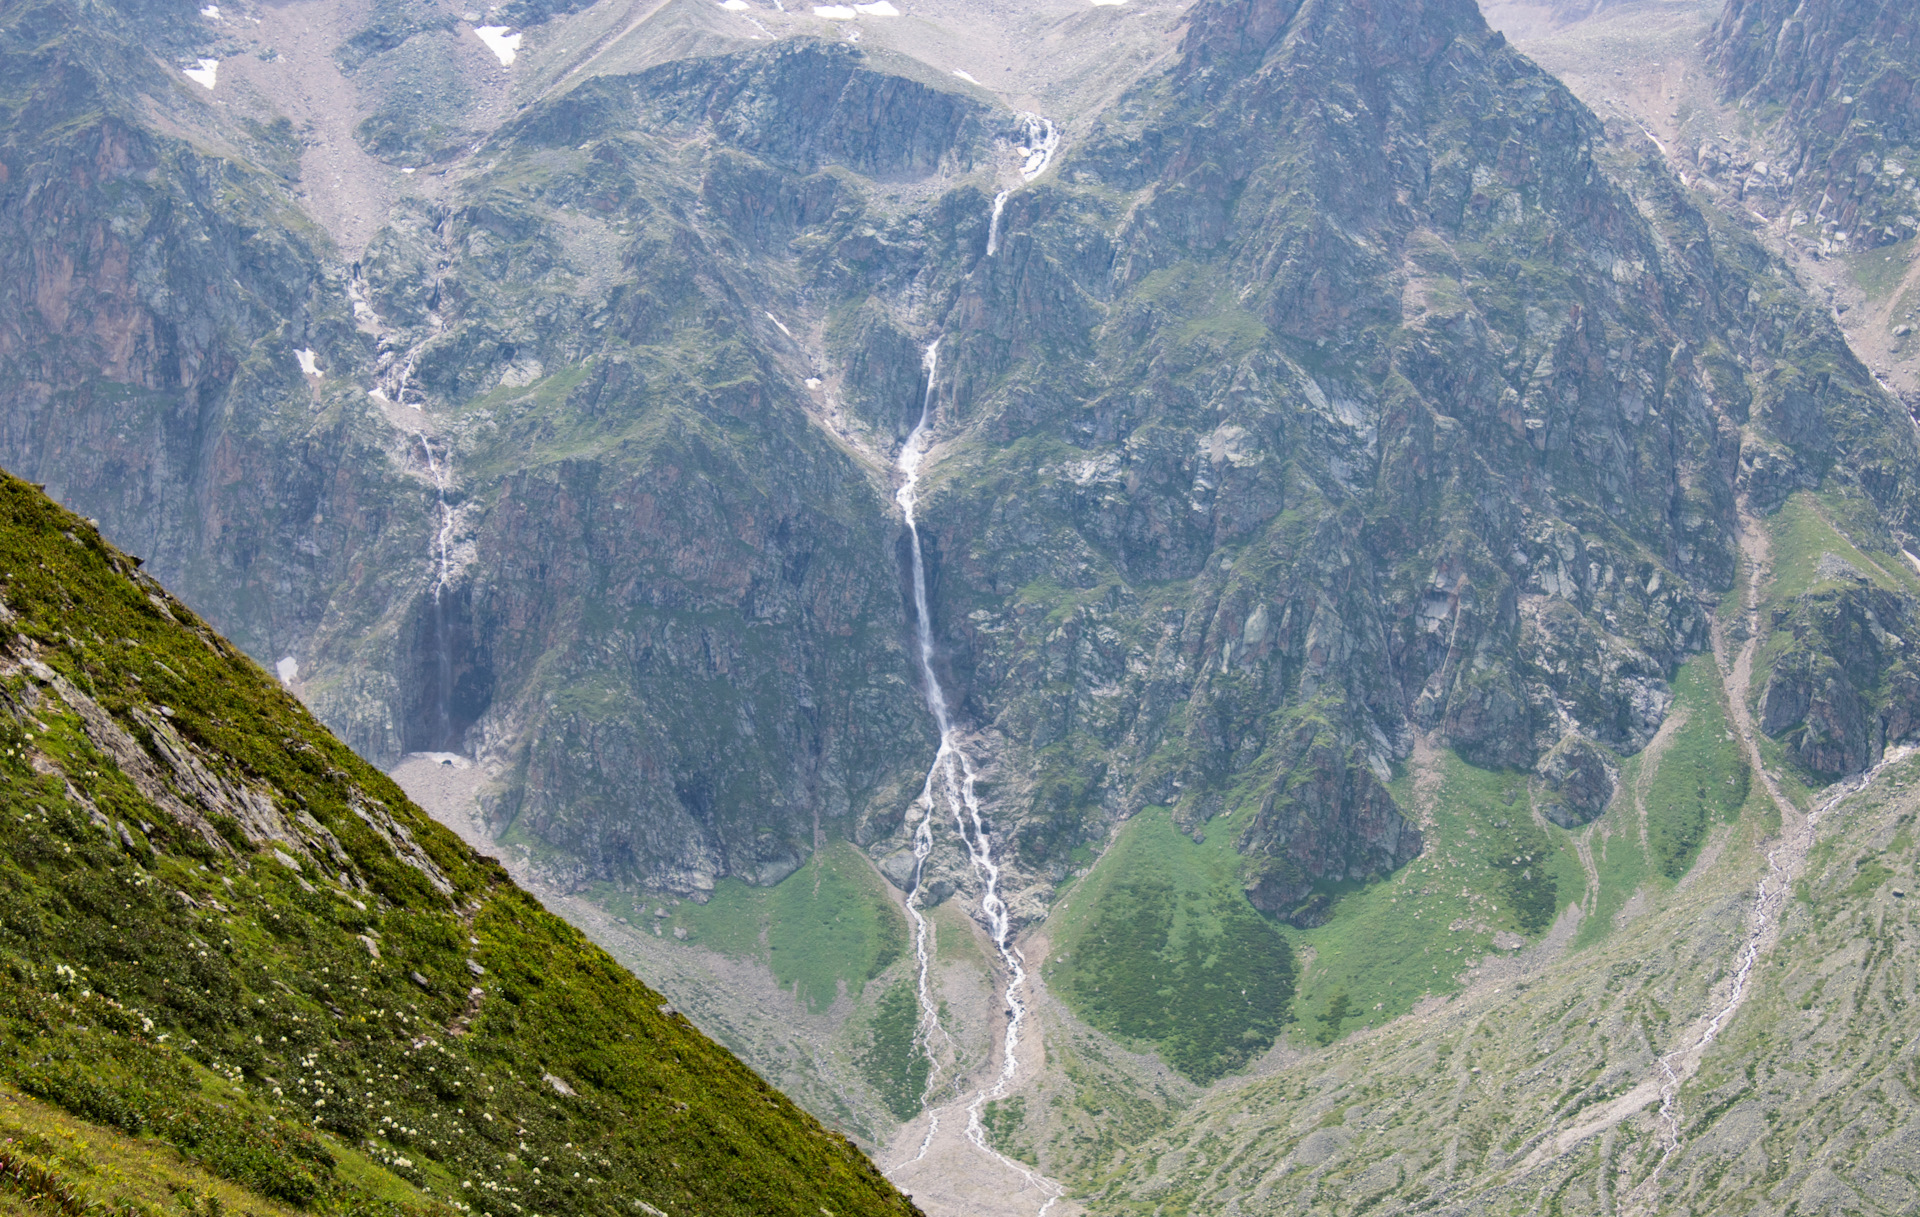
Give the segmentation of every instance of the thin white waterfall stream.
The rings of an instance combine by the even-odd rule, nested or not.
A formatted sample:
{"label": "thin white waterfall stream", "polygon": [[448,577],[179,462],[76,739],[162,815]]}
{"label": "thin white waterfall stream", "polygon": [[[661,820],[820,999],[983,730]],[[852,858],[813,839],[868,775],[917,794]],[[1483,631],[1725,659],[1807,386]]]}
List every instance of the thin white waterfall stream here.
{"label": "thin white waterfall stream", "polygon": [[[980,1090],[967,1107],[966,1136],[973,1145],[1023,1177],[1049,1196],[1039,1213],[1053,1206],[1063,1189],[989,1146],[981,1112],[986,1102],[1002,1097],[1018,1070],[1017,1050],[1027,1011],[1024,997],[1027,981],[1023,955],[1011,942],[1010,913],[999,892],[1000,870],[976,792],[977,770],[957,739],[951,709],[937,673],[923,547],[917,524],[917,491],[921,468],[930,447],[939,339],[928,346],[923,363],[928,378],[921,416],[902,448],[896,464],[903,478],[896,495],[910,539],[916,651],[927,704],[939,730],[939,748],[927,774],[920,799],[922,814],[915,831],[913,884],[905,903],[914,921],[922,1045],[932,1063],[924,1099],[932,1092],[938,1060],[933,1050],[934,1035],[947,1038],[931,988],[930,926],[918,906],[925,863],[934,846],[934,810],[943,803],[951,813],[972,867],[982,884],[980,908],[1006,974],[1005,1005],[1007,1013],[1001,1067],[992,1085]],[[938,1128],[938,1112],[931,1112],[926,1136],[914,1161],[924,1158]]]}
{"label": "thin white waterfall stream", "polygon": [[431,593],[437,602],[451,579],[450,541],[454,527],[454,515],[446,500],[446,493],[450,472],[435,455],[431,442],[425,434],[419,434],[419,438],[424,452],[429,475],[436,488],[436,505],[439,518],[434,540],[434,555],[438,571]]}
{"label": "thin white waterfall stream", "polygon": [[986,256],[990,258],[997,252],[1000,223],[1005,204],[1012,191],[1003,190],[998,193],[993,202],[988,239],[986,249]]}

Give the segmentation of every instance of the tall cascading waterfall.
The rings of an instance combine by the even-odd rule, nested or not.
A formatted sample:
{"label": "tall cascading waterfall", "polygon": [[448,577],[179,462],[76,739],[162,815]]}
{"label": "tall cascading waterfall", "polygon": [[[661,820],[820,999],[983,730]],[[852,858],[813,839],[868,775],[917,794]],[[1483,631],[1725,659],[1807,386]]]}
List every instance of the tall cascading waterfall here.
{"label": "tall cascading waterfall", "polygon": [[[982,881],[980,908],[1007,976],[1005,1003],[1007,1016],[1001,1068],[993,1084],[979,1091],[967,1108],[967,1139],[1051,1196],[1039,1212],[1046,1213],[1062,1190],[989,1146],[980,1112],[987,1101],[1002,1097],[1018,1069],[1016,1052],[1027,1011],[1024,999],[1027,981],[1022,953],[1011,944],[1010,913],[999,892],[1000,870],[976,792],[977,770],[957,739],[950,706],[934,665],[935,651],[922,542],[917,525],[917,490],[920,471],[930,445],[939,348],[938,338],[926,349],[923,364],[927,379],[921,416],[902,448],[896,464],[903,478],[896,495],[910,539],[916,651],[927,704],[939,730],[939,747],[928,772],[919,801],[923,811],[913,839],[914,869],[906,905],[914,920],[922,1046],[931,1062],[938,1062],[933,1049],[933,1037],[947,1038],[932,991],[929,925],[919,906],[924,867],[934,845],[934,810],[942,804],[951,812],[972,868]],[[939,1125],[937,1112],[930,1114],[928,1130],[915,1160],[926,1155]],[[935,1074],[931,1068],[922,1104],[932,1092]]]}
{"label": "tall cascading waterfall", "polygon": [[999,229],[1005,204],[1011,193],[1009,190],[1002,190],[996,195],[992,206],[986,256],[992,258],[997,251],[999,240]]}

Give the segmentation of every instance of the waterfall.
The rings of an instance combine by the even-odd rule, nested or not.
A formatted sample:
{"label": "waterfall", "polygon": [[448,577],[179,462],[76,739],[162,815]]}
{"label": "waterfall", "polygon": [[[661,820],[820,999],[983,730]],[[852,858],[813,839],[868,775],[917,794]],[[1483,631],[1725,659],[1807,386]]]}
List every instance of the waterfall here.
{"label": "waterfall", "polygon": [[[931,989],[929,924],[918,906],[924,867],[933,846],[933,812],[942,803],[951,812],[972,868],[983,884],[980,908],[1007,976],[1005,1003],[1007,1014],[1001,1069],[992,1085],[979,1091],[967,1108],[966,1137],[977,1147],[1052,1195],[1042,1213],[1059,1197],[1060,1189],[989,1146],[980,1113],[986,1102],[1003,1096],[1017,1069],[1017,1049],[1026,1014],[1024,957],[1011,943],[1011,915],[999,892],[1000,870],[976,791],[978,773],[973,762],[959,744],[946,694],[937,674],[923,547],[917,520],[919,474],[930,447],[939,340],[927,347],[923,363],[928,378],[921,416],[902,448],[897,464],[903,480],[896,496],[910,539],[916,652],[927,705],[939,730],[939,745],[919,798],[923,813],[914,833],[914,874],[906,905],[914,920],[922,1045],[933,1062],[932,1037],[946,1036]],[[935,1112],[919,1153],[924,1157],[939,1125]],[[934,1074],[930,1068],[928,1090],[931,1094]]]}
{"label": "waterfall", "polygon": [[[1050,120],[1038,115],[1023,113],[1021,117],[1026,127],[1026,144],[1014,150],[1023,158],[1020,171],[1023,182],[1031,182],[1046,170],[1058,149],[1060,136]],[[1002,190],[996,194],[992,206],[986,254],[991,259],[999,248],[999,231],[1003,211],[1012,190]]]}
{"label": "waterfall", "polygon": [[1024,157],[1021,172],[1023,180],[1030,182],[1041,174],[1050,164],[1058,148],[1060,136],[1050,120],[1038,115],[1027,113],[1022,115],[1027,128],[1027,146],[1023,149]]}
{"label": "waterfall", "polygon": [[986,256],[990,258],[996,253],[998,245],[999,229],[1005,204],[1012,191],[1003,190],[996,195],[992,207],[988,240],[986,248]]}
{"label": "waterfall", "polygon": [[436,492],[437,524],[433,542],[433,554],[437,567],[435,580],[432,586],[437,697],[437,729],[434,746],[438,749],[457,752],[465,750],[452,737],[451,703],[453,694],[451,641],[445,593],[452,579],[451,540],[456,520],[446,498],[450,470],[435,453],[429,437],[420,433],[419,438]]}

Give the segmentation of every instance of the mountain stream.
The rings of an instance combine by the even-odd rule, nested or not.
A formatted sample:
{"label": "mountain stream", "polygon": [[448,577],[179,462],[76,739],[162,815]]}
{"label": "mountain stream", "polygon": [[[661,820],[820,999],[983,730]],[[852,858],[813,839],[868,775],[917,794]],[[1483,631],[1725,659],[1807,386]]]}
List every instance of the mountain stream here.
{"label": "mountain stream", "polygon": [[[950,1044],[933,990],[931,927],[919,904],[925,864],[934,847],[936,810],[948,812],[981,886],[980,911],[1006,975],[1004,1002],[1006,1017],[1000,1067],[991,1084],[980,1089],[966,1106],[965,1137],[971,1145],[1017,1175],[1047,1198],[1038,1211],[1044,1215],[1064,1193],[1062,1188],[995,1150],[989,1143],[981,1114],[986,1103],[1004,1096],[1019,1068],[1018,1050],[1027,1013],[1027,976],[1023,954],[1012,943],[1010,914],[999,891],[1000,871],[976,791],[978,771],[960,741],[946,693],[937,674],[923,546],[917,523],[919,474],[931,446],[939,343],[937,339],[926,349],[924,361],[927,383],[921,416],[901,449],[897,462],[902,481],[895,496],[910,538],[916,657],[928,707],[939,730],[939,744],[918,801],[919,819],[914,838],[915,867],[906,906],[914,922],[921,1046],[933,1063],[922,1104],[932,1095],[939,1076],[936,1038]],[[928,1127],[915,1157],[907,1165],[925,1160],[940,1128],[940,1110],[928,1111]]]}

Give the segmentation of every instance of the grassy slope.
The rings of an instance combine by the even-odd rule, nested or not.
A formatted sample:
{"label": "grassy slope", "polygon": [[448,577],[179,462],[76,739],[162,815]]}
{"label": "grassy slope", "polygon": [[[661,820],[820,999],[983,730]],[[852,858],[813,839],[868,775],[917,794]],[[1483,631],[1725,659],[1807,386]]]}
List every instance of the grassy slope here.
{"label": "grassy slope", "polygon": [[[830,1008],[843,991],[857,998],[866,982],[878,976],[905,948],[908,933],[905,918],[885,892],[884,882],[850,845],[840,841],[816,852],[799,870],[772,888],[757,888],[735,878],[721,879],[709,903],[675,903],[661,923],[665,930],[685,929],[690,940],[734,957],[766,962],[783,986],[792,988],[816,1013]],[[631,907],[636,922],[648,907],[644,901]]]}
{"label": "grassy slope", "polygon": [[[913,1209],[845,1139],[824,1129],[672,1012],[650,991],[410,805],[395,786],[336,741],[256,667],[153,585],[79,520],[16,479],[0,481],[0,589],[10,616],[0,689],[0,1087],[25,1092],[83,1122],[88,1138],[115,1128],[128,1169],[179,1159],[181,1172],[244,1186],[252,1208],[563,1213],[624,1209],[678,1213],[907,1213]],[[97,1201],[155,1208],[154,1190],[73,1168],[68,1181]],[[288,835],[267,843],[263,824]]]}
{"label": "grassy slope", "polygon": [[[882,880],[854,846],[842,840],[815,852],[803,867],[772,888],[755,887],[732,877],[721,879],[707,904],[657,899],[608,885],[596,896],[603,907],[639,926],[654,923],[657,933],[764,967],[812,1013],[847,1012],[856,1025],[849,1060],[895,1119],[907,1119],[918,1112],[930,1065],[916,1038],[918,1006],[910,976],[898,972],[889,980],[884,975],[907,951],[910,927]],[[883,985],[869,993],[872,981]]]}
{"label": "grassy slope", "polygon": [[[1920,759],[1911,759],[1830,815],[1804,878],[1782,916],[1784,936],[1763,961],[1748,1001],[1677,1098],[1679,1150],[1657,1120],[1658,1095],[1608,1133],[1541,1162],[1529,1156],[1547,1132],[1568,1130],[1658,1073],[1657,1056],[1698,1038],[1711,987],[1723,988],[1745,928],[1753,882],[1780,821],[1756,783],[1742,784],[1714,664],[1701,655],[1675,675],[1676,711],[1686,718],[1664,744],[1623,764],[1622,795],[1586,833],[1598,880],[1569,952],[1543,967],[1472,986],[1455,1000],[1282,1066],[1272,1075],[1198,1101],[1166,1139],[1150,1143],[1111,1174],[1083,1174],[1098,1213],[1210,1211],[1257,1193],[1262,1210],[1423,1212],[1444,1197],[1452,1212],[1620,1212],[1628,1199],[1658,1212],[1902,1211],[1919,1199],[1904,1144],[1912,1122],[1913,886]],[[1806,589],[1819,555],[1843,541],[1804,501],[1770,521],[1780,574],[1761,613]],[[1440,803],[1472,785],[1450,760]],[[1322,934],[1359,911],[1350,896]],[[1724,830],[1724,848],[1708,856],[1698,846]],[[1444,832],[1422,862],[1449,847]]]}
{"label": "grassy slope", "polygon": [[1124,1041],[1151,1043],[1170,1064],[1195,1081],[1209,1082],[1268,1048],[1286,1021],[1294,979],[1293,956],[1281,934],[1250,906],[1236,880],[1239,860],[1228,843],[1231,833],[1208,834],[1199,845],[1175,829],[1165,808],[1152,808],[1133,818],[1093,873],[1079,883],[1050,920],[1056,946],[1047,979],[1088,1023]]}

